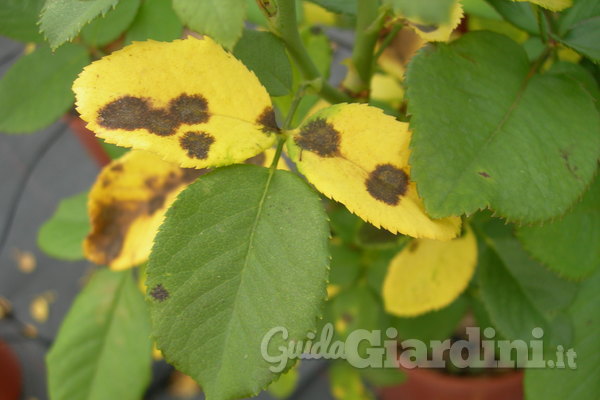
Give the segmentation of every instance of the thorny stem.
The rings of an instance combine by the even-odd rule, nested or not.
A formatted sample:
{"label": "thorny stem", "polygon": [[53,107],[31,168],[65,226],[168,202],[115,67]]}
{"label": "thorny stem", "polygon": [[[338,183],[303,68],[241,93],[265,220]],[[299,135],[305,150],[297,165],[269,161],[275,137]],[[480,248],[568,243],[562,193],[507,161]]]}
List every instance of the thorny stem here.
{"label": "thorny stem", "polygon": [[319,92],[320,96],[332,103],[351,102],[352,98],[332,86],[322,78],[320,73],[310,57],[301,39],[297,25],[296,8],[295,0],[257,0],[261,8],[269,20],[271,26],[271,30],[282,39],[289,53],[294,61],[297,65],[305,79],[311,81],[322,79]]}

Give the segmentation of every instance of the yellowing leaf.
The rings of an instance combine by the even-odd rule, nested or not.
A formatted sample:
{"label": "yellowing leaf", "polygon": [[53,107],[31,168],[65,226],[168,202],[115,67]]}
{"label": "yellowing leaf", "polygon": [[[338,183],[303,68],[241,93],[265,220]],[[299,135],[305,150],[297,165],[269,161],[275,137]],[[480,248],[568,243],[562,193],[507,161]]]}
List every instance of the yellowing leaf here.
{"label": "yellowing leaf", "polygon": [[377,100],[389,103],[393,107],[399,107],[404,96],[404,89],[397,79],[390,75],[379,73],[373,75],[371,82],[371,97],[373,100]]}
{"label": "yellowing leaf", "polygon": [[243,161],[272,146],[276,139],[277,126],[269,95],[254,74],[210,38],[199,39],[191,37],[169,43],[152,41],[134,43],[99,60],[86,67],[74,84],[77,109],[92,131],[110,143],[154,152],[166,160],[187,167],[201,168],[225,165]]}
{"label": "yellowing leaf", "polygon": [[446,240],[455,237],[460,229],[460,219],[455,217],[433,220],[426,215],[422,202],[417,193],[415,183],[410,181],[409,146],[411,136],[407,124],[383,113],[380,109],[362,104],[338,104],[319,111],[310,117],[287,141],[289,157],[297,164],[298,168],[317,189],[327,196],[344,204],[351,212],[378,227],[382,227],[394,233],[398,232],[412,236]]}
{"label": "yellowing leaf", "polygon": [[572,6],[573,2],[572,0],[512,0],[521,2],[528,1],[554,11],[560,11]]}
{"label": "yellowing leaf", "polygon": [[119,159],[114,161],[102,170],[90,192],[89,208],[92,230],[84,242],[84,251],[87,258],[96,263],[109,265],[113,270],[122,270],[139,264],[146,261],[150,253],[154,238],[168,208],[181,190],[204,171],[180,168],[176,165],[162,160],[154,154],[143,151],[131,151]]}
{"label": "yellowing leaf", "polygon": [[383,286],[383,297],[386,310],[390,313],[400,316],[409,317],[440,309],[446,306],[456,299],[467,286],[474,272],[477,261],[477,245],[475,237],[469,228],[462,237],[447,242],[425,239],[418,239],[414,240],[392,259]]}
{"label": "yellowing leaf", "polygon": [[427,41],[443,41],[445,42],[449,40],[452,33],[459,24],[463,16],[463,11],[462,6],[459,0],[456,0],[452,9],[450,22],[439,26],[433,25],[428,25],[417,19],[413,18],[407,18],[409,24],[417,33],[421,38]]}

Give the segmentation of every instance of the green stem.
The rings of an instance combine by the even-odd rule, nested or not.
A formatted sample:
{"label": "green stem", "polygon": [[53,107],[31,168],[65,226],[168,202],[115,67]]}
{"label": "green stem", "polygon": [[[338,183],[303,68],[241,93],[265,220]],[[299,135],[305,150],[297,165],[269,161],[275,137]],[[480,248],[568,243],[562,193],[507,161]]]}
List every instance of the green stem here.
{"label": "green stem", "polygon": [[[313,81],[323,78],[307,52],[300,36],[297,24],[295,0],[277,0],[277,8],[275,14],[270,16],[267,13],[273,31],[282,39],[289,53],[306,80]],[[352,98],[334,87],[324,80],[322,82],[319,93],[323,98],[331,103],[347,102],[351,102]]]}
{"label": "green stem", "polygon": [[[296,92],[293,100],[291,104],[288,112],[284,121],[282,129],[284,132],[290,129],[293,122],[294,116],[299,106],[301,101],[304,96],[306,87],[310,84],[305,82],[301,84]],[[280,158],[282,153],[283,147],[287,139],[287,135],[281,135],[279,136],[275,154],[272,162],[270,166],[271,169],[276,169]]]}
{"label": "green stem", "polygon": [[530,6],[534,7],[535,12],[539,31],[540,33],[541,38],[544,44],[548,43],[548,33],[546,29],[545,21],[542,17],[542,12],[539,6],[533,4]]}
{"label": "green stem", "polygon": [[364,90],[368,91],[373,70],[374,60],[373,56],[379,33],[383,26],[385,13],[379,13],[378,1],[368,0],[358,0],[357,7],[356,37],[352,55],[353,64],[360,79],[358,88],[350,88],[356,92],[360,92]]}

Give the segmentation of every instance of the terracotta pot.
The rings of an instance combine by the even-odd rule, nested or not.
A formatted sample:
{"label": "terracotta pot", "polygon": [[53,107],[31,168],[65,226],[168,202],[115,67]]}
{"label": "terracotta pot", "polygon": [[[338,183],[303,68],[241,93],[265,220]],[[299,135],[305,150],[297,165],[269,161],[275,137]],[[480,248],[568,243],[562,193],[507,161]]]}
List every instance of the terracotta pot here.
{"label": "terracotta pot", "polygon": [[77,116],[69,113],[63,117],[63,119],[78,138],[83,146],[91,157],[101,167],[105,166],[111,161],[110,158],[98,140],[92,132],[85,127],[86,123]]}
{"label": "terracotta pot", "polygon": [[513,371],[489,376],[458,376],[446,374],[433,369],[417,368],[409,370],[404,369],[408,379],[401,385],[379,389],[382,400],[520,400],[524,399],[523,390],[523,371]]}
{"label": "terracotta pot", "polygon": [[21,371],[19,361],[13,352],[4,341],[0,341],[0,400],[17,400],[20,398],[21,390]]}

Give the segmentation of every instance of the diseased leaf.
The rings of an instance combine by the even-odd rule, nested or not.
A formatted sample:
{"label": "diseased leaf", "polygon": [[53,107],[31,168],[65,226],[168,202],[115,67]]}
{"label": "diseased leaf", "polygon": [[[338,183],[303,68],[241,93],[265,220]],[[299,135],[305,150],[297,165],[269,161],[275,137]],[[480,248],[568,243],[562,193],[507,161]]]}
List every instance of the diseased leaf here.
{"label": "diseased leaf", "polygon": [[202,168],[242,162],[272,146],[276,139],[277,126],[269,95],[252,72],[208,37],[201,40],[192,37],[168,43],[151,41],[134,43],[86,67],[74,84],[77,108],[89,128],[109,143],[151,151],[168,161],[187,167]]}
{"label": "diseased leaf", "polygon": [[544,337],[548,344],[559,344],[568,345],[572,338],[571,324],[566,316],[565,311],[572,301],[577,291],[577,285],[561,279],[553,273],[531,259],[511,233],[510,228],[496,219],[484,226],[487,242],[480,250],[478,277],[483,301],[494,324],[505,338],[530,340],[532,329],[540,326],[545,331]]}
{"label": "diseased leaf", "polygon": [[43,38],[38,29],[37,23],[41,9],[45,0],[3,0],[0,9],[0,35],[6,36],[16,40],[27,42],[42,42]]}
{"label": "diseased leaf", "polygon": [[171,41],[181,37],[183,27],[173,8],[171,0],[144,0],[133,22],[126,33],[125,42],[128,44],[134,41],[142,41],[150,39],[161,41]]}
{"label": "diseased leaf", "polygon": [[117,5],[120,0],[94,0],[90,1],[72,0],[46,0],[40,16],[40,30],[49,42],[52,49],[55,49],[64,43],[71,40],[78,35],[83,26],[87,24],[95,18],[106,13]]}
{"label": "diseased leaf", "polygon": [[473,275],[477,261],[477,245],[475,237],[468,227],[463,236],[447,242],[428,239],[416,239],[410,243],[391,261],[383,287],[383,297],[386,311],[394,315],[407,317],[419,315],[444,308],[454,301],[466,288]]}
{"label": "diseased leaf", "polygon": [[413,58],[407,76],[409,111],[413,133],[411,162],[413,175],[428,212],[435,218],[472,212],[487,206],[509,220],[532,222],[548,219],[564,213],[582,193],[592,180],[600,153],[600,118],[592,98],[580,84],[572,78],[551,73],[541,75],[533,73],[526,54],[521,47],[506,37],[488,32],[472,32],[449,44],[440,44],[425,49]]}
{"label": "diseased leaf", "polygon": [[238,41],[232,53],[247,66],[250,70],[254,72],[265,87],[271,96],[281,96],[290,93],[292,84],[292,72],[291,65],[284,46],[280,39],[271,33],[245,29],[242,38]]}
{"label": "diseased leaf", "polygon": [[205,171],[192,169],[183,169],[174,164],[163,161],[154,154],[143,151],[131,151],[122,157],[112,162],[102,170],[90,192],[89,211],[92,229],[84,243],[85,254],[88,259],[98,264],[106,264],[116,271],[139,265],[148,259],[154,238],[167,210],[179,193],[192,181]]}
{"label": "diseased leaf", "polygon": [[40,46],[33,53],[23,56],[7,71],[0,81],[0,131],[8,133],[27,133],[34,132],[53,123],[71,107],[73,102],[73,96],[70,87],[77,74],[90,60],[85,48],[79,45],[70,44],[53,53],[47,46]]}
{"label": "diseased leaf", "polygon": [[455,4],[455,0],[431,0],[425,1],[403,0],[384,0],[392,6],[395,13],[409,19],[413,20],[425,25],[440,25],[449,23],[452,19],[451,16],[453,8]]}
{"label": "diseased leaf", "polygon": [[[201,384],[208,398],[216,400],[246,397],[258,393],[278,375],[270,370],[271,364],[261,356],[261,343],[265,334],[275,327],[286,327],[290,339],[299,340],[314,328],[323,302],[328,271],[328,225],[319,197],[297,176],[287,171],[271,170],[251,165],[238,165],[218,169],[198,180],[184,191],[170,209],[157,237],[147,270],[148,301],[150,305],[155,337],[158,345],[168,361]],[[277,354],[278,346],[287,346],[287,340],[277,333],[266,347],[269,354]]]}
{"label": "diseased leaf", "polygon": [[142,397],[151,375],[151,356],[150,323],[147,309],[141,294],[132,278],[130,271],[116,272],[105,270],[98,270],[78,296],[63,323],[56,339],[46,358],[48,373],[49,396],[54,400],[70,400],[77,399],[100,400],[112,399],[127,400],[138,400]]}
{"label": "diseased leaf", "polygon": [[37,240],[40,248],[47,254],[55,258],[69,260],[77,260],[83,258],[83,242],[90,229],[87,211],[87,205],[88,191],[74,196],[63,199],[52,217],[42,225],[39,231]]}
{"label": "diseased leaf", "polygon": [[[569,309],[569,315],[573,321],[575,334],[572,348],[576,355],[575,365],[569,365],[568,354],[571,346],[563,345],[565,353],[565,369],[527,369],[525,375],[525,392],[528,399],[533,400],[543,400],[551,398],[559,398],[565,400],[592,400],[596,399],[600,390],[600,382],[597,378],[600,374],[600,342],[598,338],[600,334],[600,315],[598,311],[600,307],[600,272],[596,272],[592,277],[582,283],[576,299]],[[550,354],[545,360],[555,360],[555,348],[547,349]]]}
{"label": "diseased leaf", "polygon": [[460,218],[433,220],[426,215],[414,184],[410,179],[410,169],[408,165],[410,134],[408,125],[384,114],[381,109],[359,104],[340,104],[323,109],[307,119],[287,142],[288,153],[299,169],[316,188],[327,196],[344,204],[349,210],[377,227],[382,227],[394,233],[398,232],[416,237],[424,237],[448,240],[456,236],[460,228]]}
{"label": "diseased leaf", "polygon": [[575,205],[573,209],[561,218],[555,221],[547,223],[541,226],[530,227],[522,226],[517,229],[517,235],[525,248],[538,260],[562,276],[572,279],[580,279],[591,274],[600,267],[600,218],[600,179],[596,178],[595,181],[579,203]]}
{"label": "diseased leaf", "polygon": [[82,38],[86,44],[94,46],[103,46],[115,40],[130,26],[134,19],[140,6],[140,0],[119,0],[119,3],[111,10],[104,15],[96,18],[82,29],[80,33]]}
{"label": "diseased leaf", "polygon": [[370,400],[374,398],[371,392],[367,389],[362,381],[360,372],[362,371],[357,369],[344,360],[335,360],[332,364],[329,370],[331,389],[331,393],[336,400]]}
{"label": "diseased leaf", "polygon": [[244,25],[244,21],[246,14],[246,4],[245,0],[173,0],[173,6],[181,21],[193,30],[212,37],[219,43],[228,49],[232,49],[237,41],[241,36]]}
{"label": "diseased leaf", "polygon": [[394,5],[395,12],[406,19],[408,23],[417,33],[423,39],[429,41],[448,41],[453,31],[459,24],[463,16],[462,5],[459,0],[445,0],[425,1],[403,0],[391,0]]}

